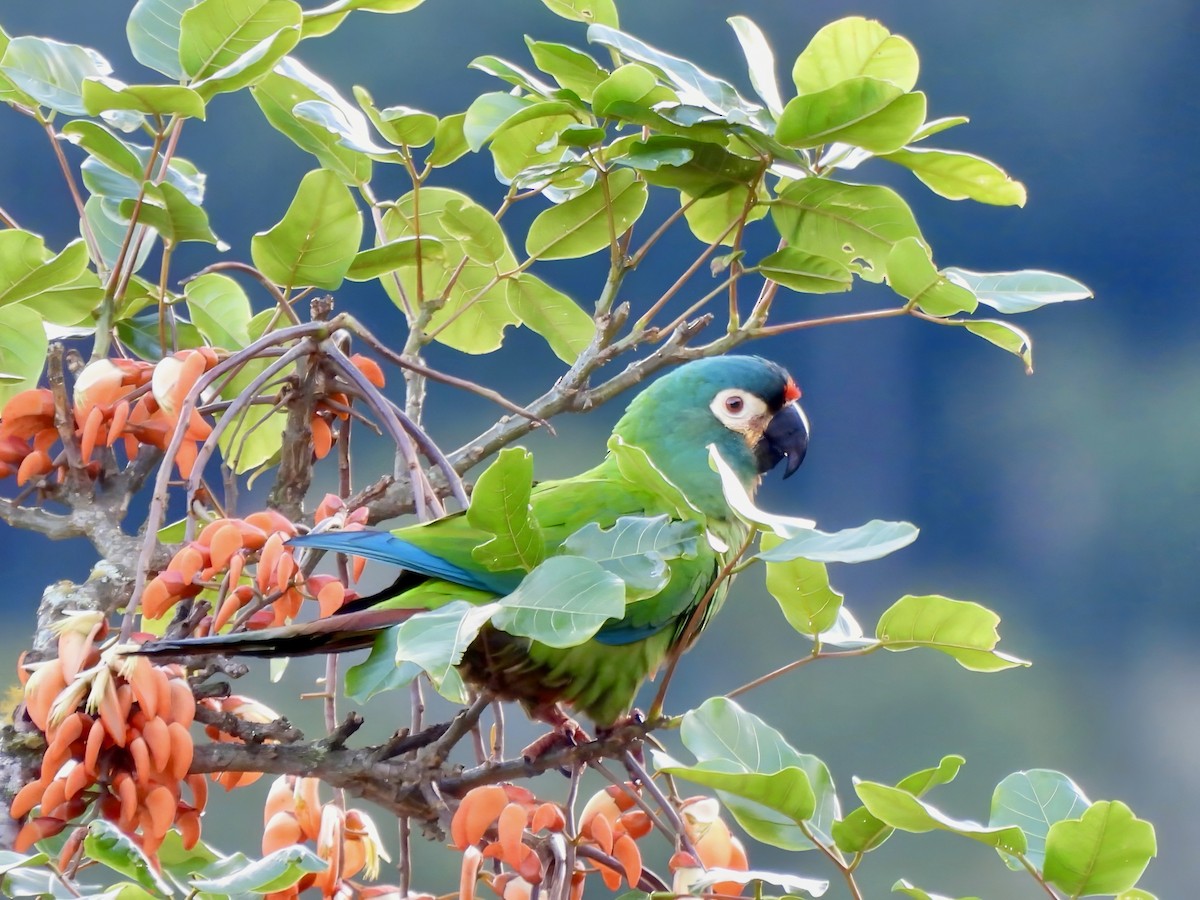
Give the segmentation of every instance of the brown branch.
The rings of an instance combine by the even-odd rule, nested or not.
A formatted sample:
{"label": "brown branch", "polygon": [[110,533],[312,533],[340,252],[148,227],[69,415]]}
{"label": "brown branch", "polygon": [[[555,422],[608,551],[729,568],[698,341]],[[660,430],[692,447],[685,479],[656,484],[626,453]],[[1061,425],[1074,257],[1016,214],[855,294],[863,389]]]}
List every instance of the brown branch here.
{"label": "brown branch", "polygon": [[447,725],[434,726],[416,735],[399,736],[380,746],[349,749],[325,741],[286,743],[220,743],[197,745],[190,771],[196,773],[243,771],[318,777],[330,786],[377,803],[393,813],[433,823],[442,811],[429,796],[459,799],[475,787],[534,776],[547,771],[579,765],[604,757],[615,758],[639,742],[654,726],[650,724],[628,724],[598,740],[557,750],[530,761],[521,758],[489,763],[466,770],[430,768],[424,759],[396,758],[398,754],[431,745],[445,734]]}

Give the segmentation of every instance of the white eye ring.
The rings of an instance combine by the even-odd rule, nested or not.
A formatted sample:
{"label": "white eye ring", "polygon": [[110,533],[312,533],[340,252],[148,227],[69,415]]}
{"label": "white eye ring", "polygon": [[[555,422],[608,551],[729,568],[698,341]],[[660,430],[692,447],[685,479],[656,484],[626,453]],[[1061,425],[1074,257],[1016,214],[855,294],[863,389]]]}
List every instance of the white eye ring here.
{"label": "white eye ring", "polygon": [[739,389],[724,389],[715,396],[710,404],[710,409],[716,418],[728,429],[742,433],[748,432],[756,422],[762,420],[767,414],[766,404],[758,397]]}

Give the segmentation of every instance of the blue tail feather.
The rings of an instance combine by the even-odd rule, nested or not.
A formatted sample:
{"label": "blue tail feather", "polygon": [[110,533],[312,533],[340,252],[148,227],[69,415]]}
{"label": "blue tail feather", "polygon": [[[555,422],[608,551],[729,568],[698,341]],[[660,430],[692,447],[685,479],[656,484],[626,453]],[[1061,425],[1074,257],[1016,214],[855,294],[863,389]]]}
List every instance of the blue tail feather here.
{"label": "blue tail feather", "polygon": [[323,549],[362,557],[398,566],[404,569],[483,591],[504,592],[494,581],[485,580],[487,573],[472,572],[405,541],[386,531],[370,530],[325,532],[298,536],[286,542],[289,546]]}

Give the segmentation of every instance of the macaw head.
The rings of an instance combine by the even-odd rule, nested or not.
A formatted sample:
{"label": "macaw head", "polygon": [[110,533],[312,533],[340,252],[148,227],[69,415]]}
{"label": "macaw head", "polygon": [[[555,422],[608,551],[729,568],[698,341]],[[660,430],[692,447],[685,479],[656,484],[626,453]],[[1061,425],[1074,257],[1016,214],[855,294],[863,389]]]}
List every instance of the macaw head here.
{"label": "macaw head", "polygon": [[643,390],[632,402],[613,431],[644,450],[659,467],[695,503],[713,510],[724,508],[719,478],[709,465],[707,446],[713,443],[752,493],[761,476],[786,459],[784,477],[790,476],[801,464],[808,446],[809,425],[799,404],[800,390],[788,372],[777,364],[756,356],[724,356],[693,361],[676,368]]}

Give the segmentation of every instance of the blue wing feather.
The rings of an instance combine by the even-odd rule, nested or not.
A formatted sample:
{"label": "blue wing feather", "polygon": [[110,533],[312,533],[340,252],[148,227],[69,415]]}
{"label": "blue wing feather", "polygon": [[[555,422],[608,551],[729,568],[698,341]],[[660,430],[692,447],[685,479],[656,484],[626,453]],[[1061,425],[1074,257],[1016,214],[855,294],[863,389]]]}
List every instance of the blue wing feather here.
{"label": "blue wing feather", "polygon": [[504,593],[513,588],[508,579],[496,577],[498,573],[470,571],[399,538],[389,532],[373,530],[359,530],[308,534],[293,538],[286,543],[290,546],[321,549],[359,556],[394,565],[408,570],[479,590]]}

